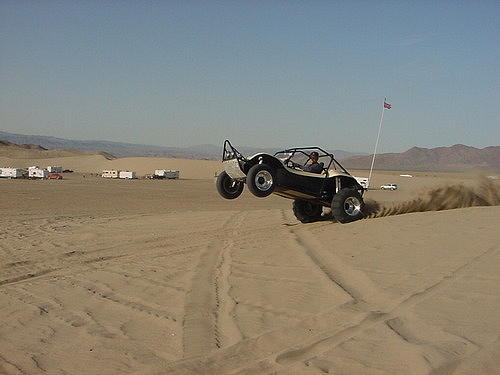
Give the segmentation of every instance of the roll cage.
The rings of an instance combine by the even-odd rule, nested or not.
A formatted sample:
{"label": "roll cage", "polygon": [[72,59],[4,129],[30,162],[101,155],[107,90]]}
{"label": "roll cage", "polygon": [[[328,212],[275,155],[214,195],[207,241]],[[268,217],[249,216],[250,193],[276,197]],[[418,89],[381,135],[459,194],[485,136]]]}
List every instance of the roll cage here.
{"label": "roll cage", "polygon": [[231,160],[236,158],[239,161],[247,161],[248,159],[244,157],[241,153],[232,146],[229,140],[225,140],[224,142],[222,160],[223,161]]}
{"label": "roll cage", "polygon": [[[294,147],[279,151],[274,154],[275,157],[283,161],[283,164],[288,166],[292,158],[294,158],[297,154],[302,155],[307,159],[306,162],[310,160],[310,152],[316,151],[319,156],[319,160],[323,159],[328,161],[323,165],[323,169],[326,173],[327,178],[330,169],[338,170],[350,176],[350,173],[335,159],[333,154],[329,153],[318,147]],[[223,150],[222,161],[237,159],[241,170],[244,170],[244,164],[250,160],[241,154],[237,149],[232,146],[229,140],[225,140],[224,143]]]}
{"label": "roll cage", "polygon": [[[285,159],[283,161],[285,165],[293,158],[298,154],[303,155],[306,159],[306,163],[311,159],[309,155],[313,152],[318,152],[318,161],[322,163],[321,159],[326,160],[327,163],[323,162],[323,169],[326,173],[326,177],[328,177],[328,171],[333,168],[335,170],[339,170],[346,174],[350,175],[348,171],[335,159],[333,154],[327,152],[321,148],[317,147],[294,147],[296,148],[291,148],[281,151],[276,152],[274,156],[281,159]],[[280,155],[284,155],[284,158],[279,156]]]}

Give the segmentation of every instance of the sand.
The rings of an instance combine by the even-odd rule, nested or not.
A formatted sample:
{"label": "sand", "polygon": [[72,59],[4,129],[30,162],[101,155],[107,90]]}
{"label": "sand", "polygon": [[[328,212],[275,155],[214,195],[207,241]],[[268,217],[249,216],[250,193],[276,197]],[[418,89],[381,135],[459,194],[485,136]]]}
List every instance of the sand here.
{"label": "sand", "polygon": [[[58,160],[23,160],[30,165],[58,165],[77,170],[60,181],[0,180],[0,374],[449,374],[499,374],[500,294],[500,206],[493,205],[375,217],[344,225],[326,220],[303,225],[294,218],[289,200],[275,196],[258,200],[246,191],[235,201],[222,200],[215,191],[213,175],[220,167],[218,162],[151,158],[130,158],[107,160],[97,155],[62,158]],[[463,184],[471,191],[479,189],[476,175],[453,173],[416,173],[413,179],[398,176],[400,172],[380,172],[373,184],[398,183],[397,192],[371,190],[365,196],[387,207],[397,207],[437,187]],[[145,174],[156,168],[179,169],[186,179],[174,181],[148,180],[117,181],[88,176],[92,172],[107,168],[132,169]],[[20,165],[21,160],[3,159],[0,164]]]}
{"label": "sand", "polygon": [[0,165],[4,166],[24,168],[35,165],[42,167],[57,165],[55,166],[61,166],[65,169],[71,169],[85,174],[94,173],[100,174],[103,170],[122,170],[135,171],[138,176],[152,175],[156,169],[168,169],[179,170],[182,178],[195,179],[208,179],[213,178],[216,173],[221,170],[221,163],[213,160],[198,160],[186,159],[164,158],[129,157],[110,160],[99,154],[89,154],[91,155],[79,156],[40,158],[33,158],[13,159],[0,156]]}

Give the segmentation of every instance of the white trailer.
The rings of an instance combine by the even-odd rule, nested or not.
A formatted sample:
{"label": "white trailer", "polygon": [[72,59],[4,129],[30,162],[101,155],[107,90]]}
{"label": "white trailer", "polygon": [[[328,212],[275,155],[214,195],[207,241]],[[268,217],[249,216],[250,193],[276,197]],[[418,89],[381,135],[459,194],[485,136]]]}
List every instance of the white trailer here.
{"label": "white trailer", "polygon": [[369,180],[368,178],[360,177],[354,177],[357,181],[363,188],[367,189],[369,185]]}
{"label": "white trailer", "polygon": [[101,177],[106,178],[118,178],[119,176],[119,171],[117,170],[103,170]]}
{"label": "white trailer", "polygon": [[47,168],[48,172],[53,173],[62,173],[62,167],[60,166],[48,166]]}
{"label": "white trailer", "polygon": [[43,179],[47,178],[47,177],[49,173],[46,169],[37,168],[33,167],[30,167],[28,173],[29,178],[38,178]]}
{"label": "white trailer", "polygon": [[158,169],[159,170],[155,170],[153,177],[153,178],[158,179],[178,179],[180,175],[178,170],[174,170]]}
{"label": "white trailer", "polygon": [[164,169],[158,169],[154,171],[153,178],[165,178],[165,176],[166,170]]}
{"label": "white trailer", "polygon": [[178,170],[166,170],[165,173],[165,178],[170,179],[179,179],[180,175],[180,174]]}
{"label": "white trailer", "polygon": [[23,177],[24,173],[25,170],[21,168],[0,168],[0,178],[19,178]]}
{"label": "white trailer", "polygon": [[119,174],[119,178],[122,179],[136,179],[136,173],[132,171],[120,171]]}

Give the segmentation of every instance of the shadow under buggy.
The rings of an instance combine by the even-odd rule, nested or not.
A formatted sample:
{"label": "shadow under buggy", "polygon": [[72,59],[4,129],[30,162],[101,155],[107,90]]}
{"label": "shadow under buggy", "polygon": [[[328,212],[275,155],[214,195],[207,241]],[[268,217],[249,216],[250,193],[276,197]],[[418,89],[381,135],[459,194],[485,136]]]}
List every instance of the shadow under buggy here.
{"label": "shadow under buggy", "polygon": [[[246,183],[251,193],[257,197],[266,197],[273,193],[293,200],[293,211],[298,220],[304,223],[319,220],[322,214],[323,207],[331,207],[333,218],[342,223],[347,223],[363,218],[364,204],[362,196],[365,190],[331,154],[318,147],[304,147],[290,148],[271,155],[266,153],[258,153],[250,157],[244,157],[227,139],[224,143],[222,159],[224,171],[219,174],[216,184],[219,194],[226,199],[234,199],[240,196]],[[313,151],[318,154],[318,163],[320,167],[314,173],[307,171]]]}

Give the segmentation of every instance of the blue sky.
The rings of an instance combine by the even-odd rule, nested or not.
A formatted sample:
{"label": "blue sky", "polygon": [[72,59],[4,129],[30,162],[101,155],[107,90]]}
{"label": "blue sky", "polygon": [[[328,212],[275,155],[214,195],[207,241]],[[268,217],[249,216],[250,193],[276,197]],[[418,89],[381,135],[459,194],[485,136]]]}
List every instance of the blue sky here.
{"label": "blue sky", "polygon": [[344,150],[370,152],[374,145],[383,99],[387,97],[393,108],[385,113],[380,148],[381,152],[400,152],[413,146],[432,147],[461,143],[477,147],[500,145],[499,72],[499,36],[500,3],[496,1],[102,1],[45,1],[1,0],[0,6],[0,130],[81,139],[100,139],[171,146],[209,143],[220,144],[226,137],[241,145],[275,147],[298,145],[317,145]]}

